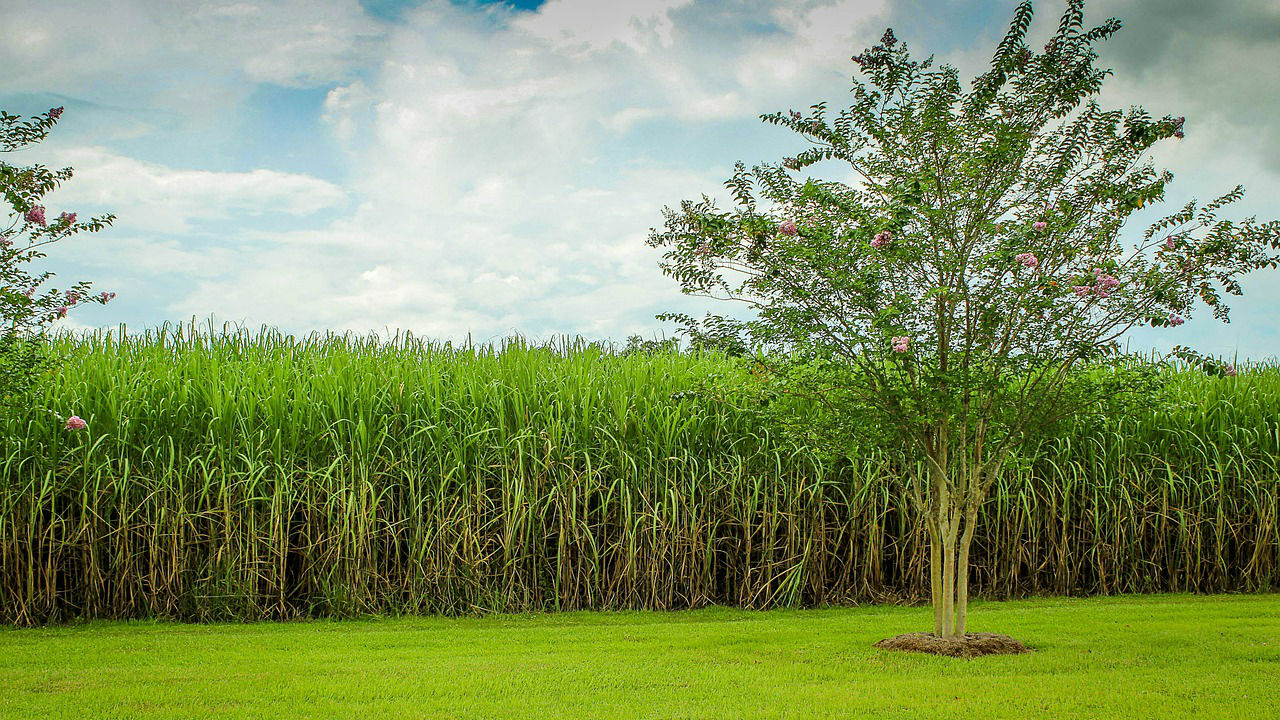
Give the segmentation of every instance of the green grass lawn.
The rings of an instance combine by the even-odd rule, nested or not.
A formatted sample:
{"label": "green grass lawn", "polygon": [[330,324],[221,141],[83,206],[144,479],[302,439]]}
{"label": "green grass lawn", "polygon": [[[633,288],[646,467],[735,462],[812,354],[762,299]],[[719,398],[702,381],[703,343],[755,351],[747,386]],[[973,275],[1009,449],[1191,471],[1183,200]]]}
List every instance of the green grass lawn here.
{"label": "green grass lawn", "polygon": [[0,717],[19,718],[683,718],[1273,718],[1280,693],[1280,595],[1195,597],[1170,595],[974,604],[970,629],[1010,633],[1035,648],[1035,654],[962,660],[879,651],[870,646],[884,636],[923,629],[931,615],[921,608],[879,607],[759,612],[717,609],[669,613],[579,613],[473,618],[412,618],[241,625],[189,625],[135,622],[0,631]]}

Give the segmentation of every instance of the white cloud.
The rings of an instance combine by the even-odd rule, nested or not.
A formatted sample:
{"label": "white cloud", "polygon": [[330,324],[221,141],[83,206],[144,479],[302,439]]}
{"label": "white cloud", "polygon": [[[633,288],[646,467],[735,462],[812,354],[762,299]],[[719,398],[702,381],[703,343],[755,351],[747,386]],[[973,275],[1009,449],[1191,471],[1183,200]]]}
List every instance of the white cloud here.
{"label": "white cloud", "polygon": [[654,47],[670,47],[673,22],[670,14],[672,10],[690,4],[691,0],[633,0],[629,2],[599,2],[595,0],[550,0],[536,12],[523,16],[514,22],[513,26],[536,38],[548,40],[559,50],[577,55],[607,48],[615,44],[624,45],[643,54]]}
{"label": "white cloud", "polygon": [[[61,2],[18,19],[34,34],[47,31],[53,39],[24,61],[26,88],[74,94],[119,84],[108,79],[134,75],[131,87],[153,87],[152,101],[178,108],[192,126],[223,124],[252,86],[231,76],[291,85],[346,80],[327,95],[322,117],[351,159],[350,194],[362,199],[352,215],[320,230],[257,231],[251,215],[267,207],[302,215],[341,203],[340,190],[315,178],[271,172],[211,173],[143,163],[110,151],[80,150],[57,159],[75,166],[79,175],[58,197],[59,202],[89,201],[121,215],[110,259],[90,251],[87,258],[128,264],[144,275],[169,267],[190,279],[157,304],[172,318],[209,315],[300,329],[379,329],[394,325],[436,335],[577,332],[615,337],[653,326],[652,313],[680,301],[674,284],[657,273],[655,252],[643,245],[648,226],[660,223],[660,206],[719,189],[733,159],[754,153],[723,139],[715,162],[687,158],[682,136],[648,128],[657,123],[733,123],[754,128],[761,112],[845,90],[847,48],[830,45],[855,32],[879,4],[805,2],[782,13],[778,3],[752,2],[731,13],[713,3],[688,0],[626,3],[561,0],[528,15],[496,8],[482,13],[438,0],[406,14],[406,24],[393,30],[353,15],[354,1],[321,3],[226,2],[183,7],[125,5],[114,16]],[[222,243],[173,241],[215,219],[234,229]],[[365,41],[380,32],[386,35],[377,47]],[[138,33],[134,43],[115,39]],[[357,59],[367,70],[357,79]]]}
{"label": "white cloud", "polygon": [[191,230],[193,222],[257,216],[274,212],[302,217],[346,202],[346,192],[333,184],[310,176],[259,169],[247,172],[217,172],[174,168],[141,161],[99,148],[72,148],[57,152],[50,158],[53,165],[74,167],[76,177],[50,197],[53,204],[73,209],[82,204],[98,208],[109,208],[119,216],[121,225],[129,229],[179,234]]}
{"label": "white cloud", "polygon": [[[358,252],[324,258],[263,254],[260,265],[300,261],[307,267],[291,273],[287,289],[243,278],[221,307],[233,315],[327,297],[310,322],[355,330],[397,325],[451,337],[501,335],[512,331],[584,333],[617,337],[654,326],[653,312],[681,302],[675,286],[656,269],[657,253],[644,245],[648,227],[661,223],[660,208],[706,191],[717,195],[734,159],[766,160],[780,153],[719,140],[714,150],[721,159],[710,165],[686,157],[683,137],[646,126],[655,123],[691,123],[689,133],[705,132],[708,121],[755,128],[757,113],[818,100],[847,90],[848,48],[879,34],[864,23],[882,9],[880,3],[810,2],[783,12],[773,3],[756,3],[736,15],[740,25],[759,12],[771,25],[766,33],[729,26],[715,3],[667,2],[608,4],[561,0],[507,22],[442,3],[424,5],[391,35],[377,75],[330,91],[324,114],[336,137],[356,149],[352,188],[367,199],[354,217],[335,226],[332,237],[349,237],[350,227],[363,231]],[[309,232],[275,237],[286,244],[340,245]],[[195,312],[217,299],[202,289],[180,303]]]}
{"label": "white cloud", "polygon": [[0,75],[7,92],[58,92],[105,104],[161,109],[198,117],[234,107],[236,101],[252,90],[253,81],[300,87],[346,81],[374,53],[386,26],[366,16],[357,0],[275,0],[256,2],[101,2],[97,0],[48,0],[43,2],[5,3],[0,33]]}

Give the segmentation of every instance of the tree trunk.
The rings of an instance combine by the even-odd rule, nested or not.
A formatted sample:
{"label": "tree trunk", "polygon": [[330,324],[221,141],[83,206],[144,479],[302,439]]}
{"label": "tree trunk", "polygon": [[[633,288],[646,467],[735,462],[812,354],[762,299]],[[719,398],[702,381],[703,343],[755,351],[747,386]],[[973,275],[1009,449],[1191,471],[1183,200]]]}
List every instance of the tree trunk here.
{"label": "tree trunk", "polygon": [[942,636],[944,630],[943,621],[944,616],[942,599],[943,595],[942,570],[942,539],[939,527],[934,518],[927,519],[930,550],[931,600],[934,613],[934,635]]}
{"label": "tree trunk", "polygon": [[934,634],[947,639],[959,639],[966,633],[968,596],[969,566],[969,554],[973,533],[973,514],[965,513],[964,529],[961,533],[961,522],[939,523],[938,531],[930,527],[931,593],[934,614]]}
{"label": "tree trunk", "polygon": [[[975,438],[962,434],[959,445],[952,447],[949,429],[944,423],[921,443],[927,470],[917,476],[912,495],[913,502],[923,518],[930,545],[930,586],[935,636],[956,641],[966,635],[970,571],[970,551],[981,507],[992,478],[999,474],[1003,462],[982,458],[982,435]],[[969,442],[976,443],[976,449],[968,447]]]}
{"label": "tree trunk", "polygon": [[967,625],[967,614],[970,564],[969,559],[969,554],[977,518],[977,507],[971,504],[965,514],[965,527],[959,542],[957,561],[957,568],[958,578],[957,583],[955,637],[961,637],[965,636]]}
{"label": "tree trunk", "polygon": [[933,475],[933,502],[925,519],[930,543],[930,576],[935,636],[953,640],[963,638],[967,629],[967,610],[969,594],[970,562],[970,549],[978,518],[981,494],[973,484],[980,481],[975,476],[958,488],[951,485],[944,466],[939,464]]}
{"label": "tree trunk", "polygon": [[949,530],[943,534],[944,545],[942,549],[943,561],[943,608],[942,637],[950,639],[954,636],[956,592],[956,551],[955,544],[951,539],[953,533]]}

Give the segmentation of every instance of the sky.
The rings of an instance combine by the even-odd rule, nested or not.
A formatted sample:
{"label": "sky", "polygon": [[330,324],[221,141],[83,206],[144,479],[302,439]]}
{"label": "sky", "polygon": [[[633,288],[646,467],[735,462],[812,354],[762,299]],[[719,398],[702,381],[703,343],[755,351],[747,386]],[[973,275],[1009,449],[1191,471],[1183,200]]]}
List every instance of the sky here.
{"label": "sky", "polygon": [[[668,309],[701,314],[708,302],[686,297],[657,269],[658,252],[644,245],[663,208],[704,194],[727,201],[722,185],[736,162],[772,162],[805,146],[797,135],[759,121],[761,113],[847,103],[853,54],[873,44],[888,26],[918,54],[933,54],[970,76],[983,68],[1012,14],[1014,0],[518,0],[0,0],[0,110],[26,115],[64,105],[62,120],[46,143],[6,157],[9,163],[74,167],[76,178],[49,197],[50,212],[116,213],[115,227],[53,246],[45,265],[66,282],[85,278],[119,295],[110,305],[77,308],[67,327],[152,327],[166,321],[229,322],[296,333],[332,330],[492,341],[517,333],[536,339],[563,334],[614,340],[673,332],[653,315]],[[1154,158],[1176,174],[1165,206],[1133,216],[1131,233],[1193,196],[1208,200],[1243,182],[1249,191],[1234,215],[1280,216],[1280,0],[1092,0],[1086,8],[1088,23],[1119,16],[1125,27],[1102,51],[1102,62],[1116,71],[1103,92],[1104,105],[1187,117],[1185,141],[1160,145]],[[1212,354],[1260,359],[1280,355],[1280,272],[1250,277],[1227,326],[1201,311],[1180,328],[1134,332],[1131,350],[1187,344]],[[1048,37],[1062,4],[1040,0],[1032,40]],[[817,176],[839,177],[840,169],[818,166]]]}

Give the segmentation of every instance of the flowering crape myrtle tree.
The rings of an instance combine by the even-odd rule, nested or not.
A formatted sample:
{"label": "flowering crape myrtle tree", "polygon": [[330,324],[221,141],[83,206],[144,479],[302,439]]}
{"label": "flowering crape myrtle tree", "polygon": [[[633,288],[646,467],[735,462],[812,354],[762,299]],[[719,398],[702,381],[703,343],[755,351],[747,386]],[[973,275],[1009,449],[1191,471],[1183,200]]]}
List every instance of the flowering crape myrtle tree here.
{"label": "flowering crape myrtle tree", "polygon": [[[79,282],[63,290],[44,286],[54,275],[50,272],[32,273],[28,268],[31,263],[45,257],[41,248],[82,232],[96,232],[108,226],[115,219],[112,214],[81,221],[74,212],[63,212],[53,218],[42,199],[73,175],[70,167],[54,171],[41,165],[19,166],[0,160],[0,194],[9,208],[7,215],[0,215],[0,381],[0,404],[14,404],[30,388],[48,355],[44,335],[48,327],[78,305],[85,303],[104,304],[116,296],[111,292],[91,293],[89,282]],[[0,111],[0,153],[16,153],[45,139],[64,110],[60,107],[28,119]],[[68,429],[83,429],[84,423],[79,417],[72,416],[66,420]]]}
{"label": "flowering crape myrtle tree", "polygon": [[[668,312],[695,341],[748,349],[791,393],[820,401],[856,428],[845,437],[879,432],[910,453],[906,481],[931,543],[931,579],[935,636],[951,642],[965,639],[970,545],[985,497],[1034,429],[1073,410],[1074,382],[1119,352],[1119,338],[1138,324],[1175,329],[1201,305],[1227,320],[1222,294],[1241,294],[1240,275],[1276,263],[1280,223],[1218,219],[1219,211],[1243,196],[1240,187],[1203,206],[1193,201],[1128,240],[1120,236],[1127,219],[1137,209],[1162,199],[1172,174],[1155,168],[1147,155],[1154,144],[1183,138],[1183,118],[1153,118],[1138,107],[1124,112],[1102,109],[1095,100],[1109,71],[1096,66],[1095,46],[1121,28],[1114,18],[1085,31],[1082,0],[1070,0],[1052,37],[1042,49],[1027,46],[1033,3],[1021,3],[987,70],[964,88],[954,67],[912,57],[890,29],[876,46],[853,58],[866,80],[853,78],[852,105],[833,117],[822,102],[810,111],[762,115],[762,121],[792,129],[808,141],[807,149],[776,164],[737,168],[727,185],[736,206],[724,211],[706,197],[665,211],[665,227],[652,233],[648,244],[665,250],[661,267],[689,294],[744,302],[751,320],[709,314],[702,320]],[[796,172],[823,161],[837,161],[852,172],[852,183],[797,179]]]}

